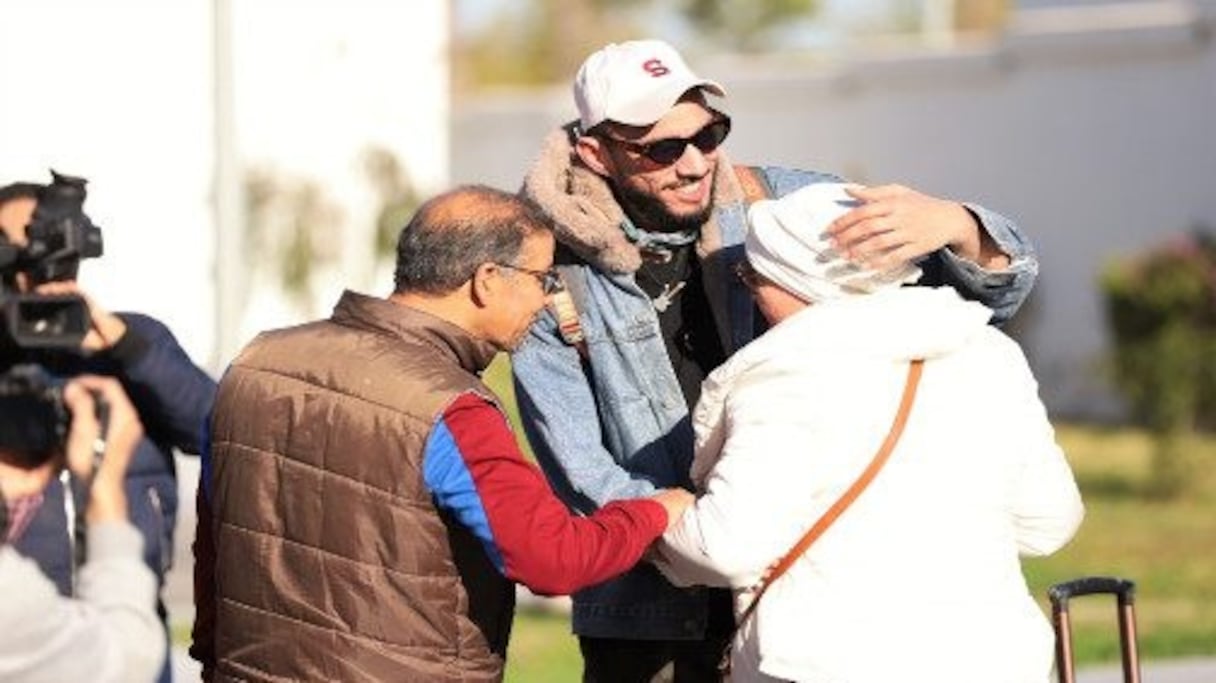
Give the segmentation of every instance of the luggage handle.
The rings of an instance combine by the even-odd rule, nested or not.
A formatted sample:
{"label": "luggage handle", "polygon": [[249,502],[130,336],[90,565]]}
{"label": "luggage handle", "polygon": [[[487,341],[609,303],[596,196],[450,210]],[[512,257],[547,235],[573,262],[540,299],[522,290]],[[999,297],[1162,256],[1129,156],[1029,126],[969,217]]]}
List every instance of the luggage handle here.
{"label": "luggage handle", "polygon": [[1049,589],[1048,594],[1054,609],[1067,610],[1067,604],[1070,598],[1087,595],[1112,593],[1117,595],[1119,607],[1134,604],[1135,583],[1129,580],[1113,577],[1090,576],[1054,585]]}
{"label": "luggage handle", "polygon": [[1134,608],[1135,585],[1133,581],[1119,578],[1094,576],[1080,578],[1051,586],[1047,592],[1052,605],[1052,619],[1056,634],[1056,666],[1059,683],[1074,683],[1075,676],[1071,638],[1071,622],[1067,603],[1073,597],[1095,594],[1114,594],[1117,598],[1122,664],[1124,678],[1127,683],[1140,683],[1140,670],[1136,640],[1136,630]]}

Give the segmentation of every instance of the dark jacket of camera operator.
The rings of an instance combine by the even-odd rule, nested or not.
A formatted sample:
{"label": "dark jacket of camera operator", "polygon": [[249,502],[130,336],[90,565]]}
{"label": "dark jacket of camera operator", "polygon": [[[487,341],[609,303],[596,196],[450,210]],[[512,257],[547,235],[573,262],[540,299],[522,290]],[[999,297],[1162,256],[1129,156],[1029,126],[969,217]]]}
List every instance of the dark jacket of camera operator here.
{"label": "dark jacket of camera operator", "polygon": [[[144,560],[162,583],[172,560],[174,531],[178,504],[173,448],[192,454],[200,453],[204,422],[214,400],[216,383],[190,360],[166,326],[148,316],[123,313],[118,316],[126,325],[126,333],[107,350],[87,357],[61,353],[44,355],[36,360],[53,374],[66,378],[86,373],[114,376],[122,382],[147,430],[134,455],[126,476],[126,491],[131,522],[140,530],[144,541]],[[68,517],[63,485],[56,480],[47,488],[43,505],[16,547],[23,554],[35,560],[63,594],[70,594],[74,571],[73,550],[69,535],[72,522]]]}
{"label": "dark jacket of camera operator", "polygon": [[[22,362],[38,364],[57,377],[68,379],[83,374],[111,375],[121,381],[145,427],[145,436],[138,445],[124,481],[131,522],[140,531],[144,541],[144,559],[161,585],[171,562],[178,501],[173,448],[197,455],[202,449],[203,426],[214,399],[216,383],[190,360],[166,326],[148,316],[110,313],[95,303],[75,282],[80,260],[102,255],[100,230],[83,212],[85,180],[54,173],[51,185],[16,183],[0,188],[0,227],[7,247],[3,285],[20,295],[73,305],[80,315],[62,328],[65,334],[49,333],[43,345],[19,340],[14,329],[57,329],[60,321],[48,315],[49,325],[25,324],[9,330]],[[64,595],[71,594],[78,557],[88,544],[75,543],[72,530],[80,503],[56,480],[45,492],[44,503],[16,549],[36,561]],[[160,679],[169,680],[167,660]],[[73,337],[78,331],[83,337],[78,343]],[[162,604],[158,607],[163,619],[166,613]]]}

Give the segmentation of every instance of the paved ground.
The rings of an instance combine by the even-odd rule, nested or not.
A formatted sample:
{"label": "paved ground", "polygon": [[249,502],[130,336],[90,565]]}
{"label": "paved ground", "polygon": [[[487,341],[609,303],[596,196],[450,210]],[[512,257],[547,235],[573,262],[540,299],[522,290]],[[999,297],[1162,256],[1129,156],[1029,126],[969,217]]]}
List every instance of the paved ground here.
{"label": "paved ground", "polygon": [[[1142,680],[1146,683],[1216,683],[1216,658],[1193,658],[1188,659],[1153,662],[1144,662],[1142,668]],[[1115,665],[1079,671],[1077,677],[1078,683],[1120,683],[1124,680],[1121,666]]]}
{"label": "paved ground", "polygon": [[[194,507],[194,492],[198,474],[198,459],[178,457],[179,489],[181,496],[175,565],[167,580],[166,597],[173,624],[191,624],[193,619],[191,566],[192,562],[189,547],[194,535],[195,520]],[[1216,657],[1156,662],[1143,662],[1142,677],[1144,683],[1216,683]],[[1121,667],[1114,665],[1078,671],[1077,683],[1119,683],[1123,680]],[[175,648],[173,653],[175,682],[199,681],[199,668],[186,654],[184,648]]]}

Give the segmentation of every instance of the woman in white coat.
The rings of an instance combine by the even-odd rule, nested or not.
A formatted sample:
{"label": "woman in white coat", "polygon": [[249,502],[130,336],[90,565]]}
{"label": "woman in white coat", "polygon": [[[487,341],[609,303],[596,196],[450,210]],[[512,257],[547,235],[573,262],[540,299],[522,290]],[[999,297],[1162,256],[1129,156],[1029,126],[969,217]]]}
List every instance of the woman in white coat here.
{"label": "woman in white coat", "polygon": [[925,359],[922,378],[904,432],[885,466],[857,500],[768,591],[736,635],[731,655],[732,680],[820,683],[889,683],[893,681],[1049,681],[1053,632],[1025,586],[1018,555],[1048,555],[1070,540],[1084,515],[1081,499],[1019,345],[987,323],[991,312],[946,288],[902,287],[921,273],[908,263],[880,273],[853,265],[834,252],[823,231],[853,203],[841,185],[821,184],[751,207],[744,277],[772,328],[708,377],[694,416],[697,448],[692,473],[700,495],[657,548],[657,564],[675,583],[733,587],[738,617],[745,612],[767,567],[787,552],[872,460],[896,415],[911,359]]}

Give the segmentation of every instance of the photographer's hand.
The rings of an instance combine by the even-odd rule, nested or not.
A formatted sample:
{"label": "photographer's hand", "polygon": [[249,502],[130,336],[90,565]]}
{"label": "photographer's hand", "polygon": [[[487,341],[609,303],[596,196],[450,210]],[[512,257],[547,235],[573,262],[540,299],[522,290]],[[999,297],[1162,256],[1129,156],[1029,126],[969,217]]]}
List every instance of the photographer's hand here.
{"label": "photographer's hand", "polygon": [[[112,378],[84,375],[71,380],[64,388],[64,402],[70,411],[72,418],[66,445],[68,469],[84,482],[92,479],[86,518],[91,523],[127,518],[127,511],[123,483],[127,468],[144,431],[137,414],[118,381]],[[109,405],[108,427],[103,438],[102,427],[97,421],[94,393]],[[95,448],[102,448],[104,454],[97,471],[93,472]]]}
{"label": "photographer's hand", "polygon": [[85,300],[90,316],[90,329],[81,344],[81,348],[88,351],[102,351],[111,348],[126,332],[126,325],[123,320],[100,305],[74,281],[58,281],[41,284],[35,290],[37,294],[63,296],[78,296]]}

